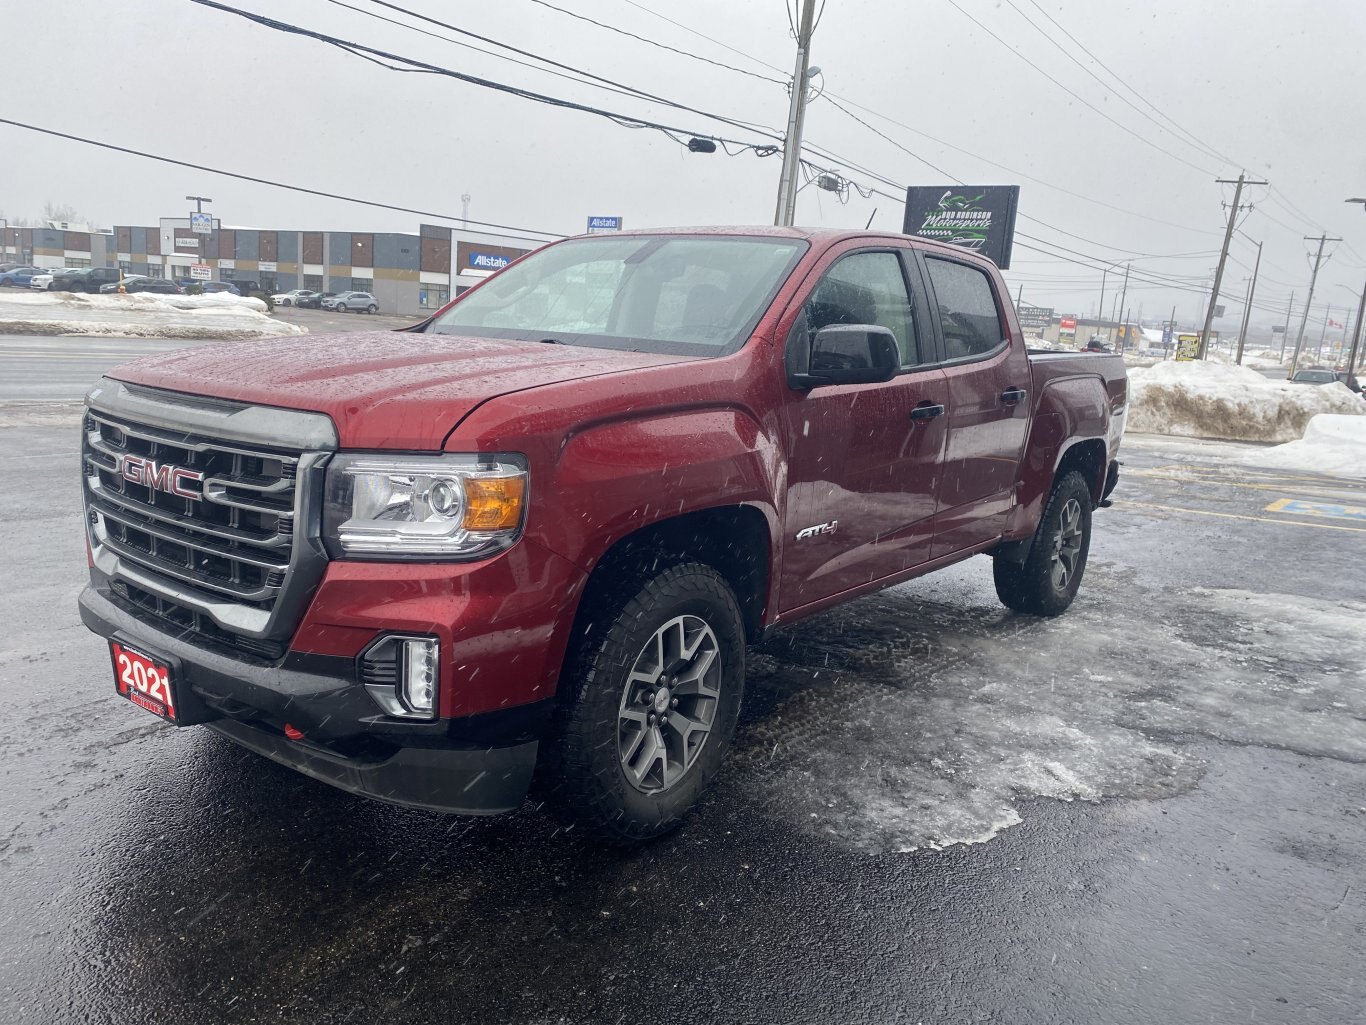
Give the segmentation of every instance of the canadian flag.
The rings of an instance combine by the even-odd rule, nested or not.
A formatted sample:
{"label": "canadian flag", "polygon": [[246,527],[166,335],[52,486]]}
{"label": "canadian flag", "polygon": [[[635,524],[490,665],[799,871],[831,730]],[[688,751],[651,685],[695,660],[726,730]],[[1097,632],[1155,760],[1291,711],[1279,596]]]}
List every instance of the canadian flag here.
{"label": "canadian flag", "polygon": [[1331,328],[1342,328],[1344,325],[1328,317],[1327,326]]}

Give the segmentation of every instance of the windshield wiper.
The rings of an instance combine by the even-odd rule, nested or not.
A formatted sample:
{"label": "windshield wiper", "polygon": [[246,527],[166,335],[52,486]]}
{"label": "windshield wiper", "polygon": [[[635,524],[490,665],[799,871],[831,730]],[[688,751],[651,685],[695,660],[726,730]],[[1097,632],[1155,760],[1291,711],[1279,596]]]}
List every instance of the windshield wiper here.
{"label": "windshield wiper", "polygon": [[552,337],[546,337],[538,340],[540,343],[547,344],[567,345],[568,343],[560,339]]}

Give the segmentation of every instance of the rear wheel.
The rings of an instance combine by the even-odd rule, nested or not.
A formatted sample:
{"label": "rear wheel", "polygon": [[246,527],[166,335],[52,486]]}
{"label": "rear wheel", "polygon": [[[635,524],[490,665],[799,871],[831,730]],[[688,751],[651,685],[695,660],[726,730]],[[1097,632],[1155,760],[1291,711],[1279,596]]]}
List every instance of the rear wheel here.
{"label": "rear wheel", "polygon": [[558,734],[549,750],[543,779],[552,805],[562,817],[613,844],[628,844],[652,839],[678,827],[716,773],[731,742],[742,698],[745,673],[745,638],[739,607],[727,582],[712,568],[694,562],[631,578],[632,583],[593,600],[602,613],[581,624],[566,667],[567,700]]}
{"label": "rear wheel", "polygon": [[366,313],[373,315],[377,313],[377,305],[371,303],[366,309]]}
{"label": "rear wheel", "polygon": [[1092,495],[1085,478],[1076,471],[1064,475],[1055,485],[1046,505],[1028,557],[1022,565],[997,556],[994,561],[993,574],[998,596],[1004,605],[1016,611],[1045,616],[1057,616],[1069,607],[1077,593],[1086,567],[1091,529]]}

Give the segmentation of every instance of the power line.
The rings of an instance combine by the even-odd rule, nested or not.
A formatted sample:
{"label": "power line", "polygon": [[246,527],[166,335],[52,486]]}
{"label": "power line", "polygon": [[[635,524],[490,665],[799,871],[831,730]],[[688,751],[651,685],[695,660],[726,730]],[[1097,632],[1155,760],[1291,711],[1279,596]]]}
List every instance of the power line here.
{"label": "power line", "polygon": [[1141,142],[1176,161],[1202,173],[1213,173],[1179,156],[1141,135],[1109,115],[1061,82],[1016,49],[967,11],[954,0],[944,0],[952,7],[1007,50],[1093,112]]}
{"label": "power line", "polygon": [[[706,40],[723,49],[748,59],[781,75],[785,73],[783,69],[761,60],[673,19],[653,10],[634,0],[622,0],[627,4],[651,16],[669,23],[693,35]],[[795,35],[795,25],[793,31]]]}
{"label": "power line", "polygon": [[786,81],[757,73],[670,46],[661,42],[649,38],[555,5],[544,0],[531,0],[531,2],[568,16],[634,39],[658,48],[769,83],[786,86]]}
{"label": "power line", "polygon": [[1197,146],[1213,157],[1229,164],[1236,164],[1240,163],[1200,140],[1198,136],[1186,129],[1150,101],[1140,92],[1110,68],[1108,64],[1097,56],[1042,7],[1036,0],[1028,1],[1069,40],[1112,78],[1181,133],[1188,137],[1189,144]]}
{"label": "power line", "polygon": [[0,123],[54,137],[163,163],[253,183],[315,196],[446,221],[463,221],[485,227],[513,233],[524,240],[542,244],[548,239],[528,237],[534,235],[542,235],[551,238],[565,238],[563,234],[465,218],[460,215],[427,211],[299,186],[133,149],[0,117]]}
{"label": "power line", "polygon": [[[411,67],[389,69],[435,74],[544,104],[596,115],[628,128],[648,128],[660,131],[678,141],[677,136],[700,136],[717,142],[755,151],[758,155],[768,155],[774,149],[770,145],[726,138],[707,132],[699,132],[540,93],[410,58],[246,11],[211,0],[189,0],[189,2],[230,14],[280,32],[310,38],[387,67],[382,61],[396,61]],[[761,134],[779,142],[781,137],[772,132],[642,92],[641,96],[669,106]],[[509,48],[525,55],[525,51]],[[561,67],[569,66],[547,61]],[[384,0],[371,0],[380,4]],[[434,22],[445,27],[445,23]],[[486,37],[475,36],[486,41]]]}

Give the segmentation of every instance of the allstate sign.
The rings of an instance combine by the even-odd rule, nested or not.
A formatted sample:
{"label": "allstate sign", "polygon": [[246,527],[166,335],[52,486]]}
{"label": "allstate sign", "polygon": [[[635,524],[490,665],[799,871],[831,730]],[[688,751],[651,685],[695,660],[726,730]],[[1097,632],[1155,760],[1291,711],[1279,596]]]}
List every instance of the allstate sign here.
{"label": "allstate sign", "polygon": [[595,233],[614,232],[622,230],[623,217],[617,216],[590,216],[587,220],[587,233]]}
{"label": "allstate sign", "polygon": [[512,260],[508,257],[500,255],[470,251],[468,255],[468,263],[471,268],[483,270],[499,270],[507,266]]}

